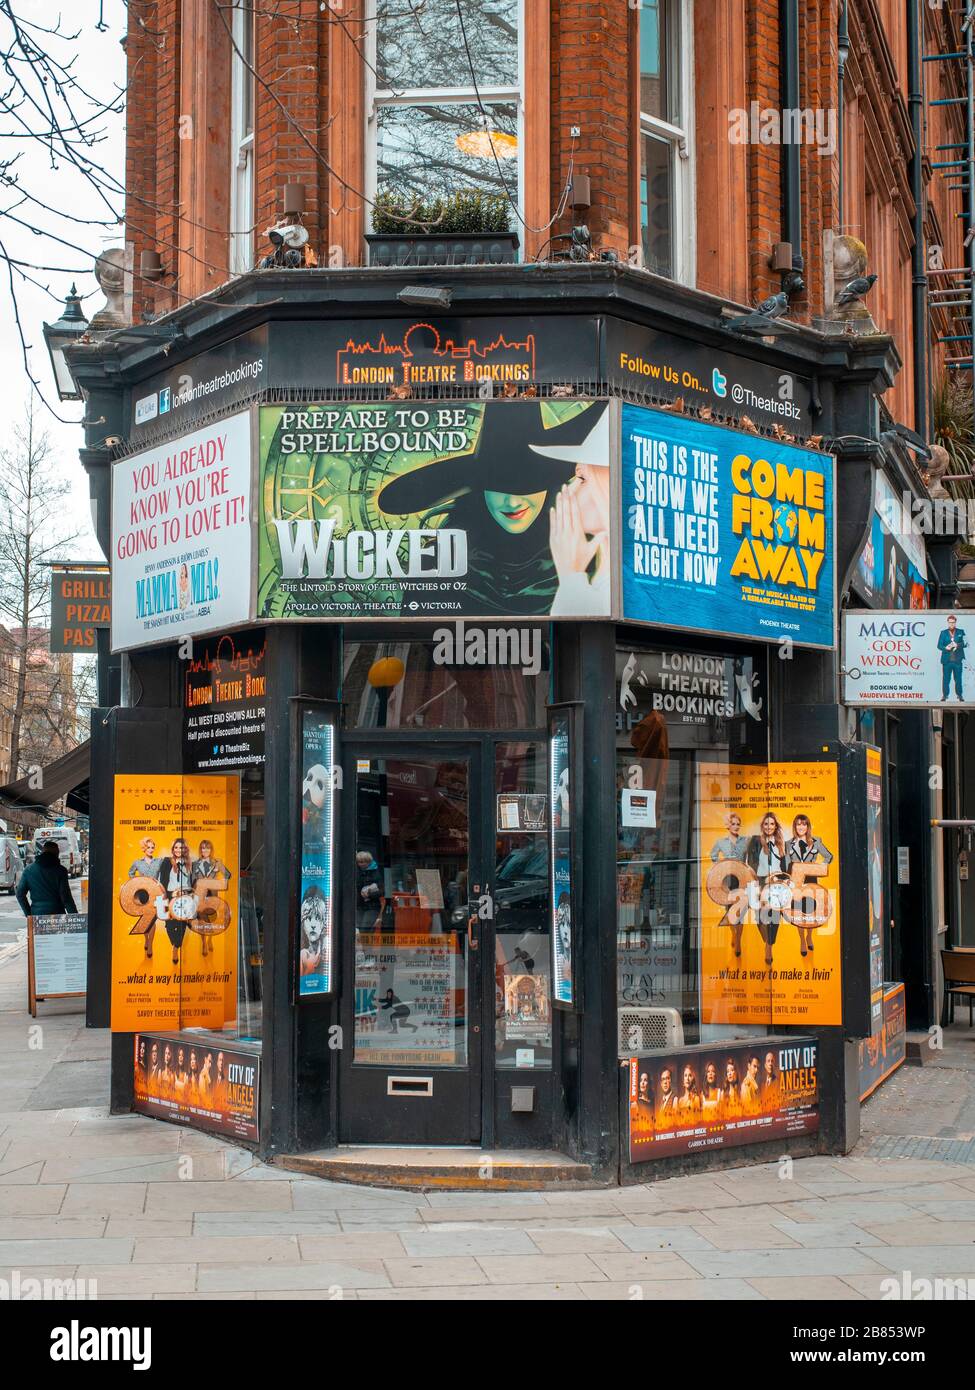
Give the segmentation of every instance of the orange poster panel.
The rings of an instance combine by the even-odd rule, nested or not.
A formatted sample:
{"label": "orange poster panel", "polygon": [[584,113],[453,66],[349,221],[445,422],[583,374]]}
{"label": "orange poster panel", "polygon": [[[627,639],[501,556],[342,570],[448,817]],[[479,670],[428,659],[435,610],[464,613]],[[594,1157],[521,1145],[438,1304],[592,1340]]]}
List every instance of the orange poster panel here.
{"label": "orange poster panel", "polygon": [[785,762],[759,766],[699,763],[697,785],[702,946],[702,1022],[707,1024],[832,1025],[841,1024],[838,786],[836,762]]}
{"label": "orange poster panel", "polygon": [[111,1028],[121,1032],[192,1027],[220,1028],[235,1021],[237,988],[240,785],[237,775],[117,775],[115,781]]}

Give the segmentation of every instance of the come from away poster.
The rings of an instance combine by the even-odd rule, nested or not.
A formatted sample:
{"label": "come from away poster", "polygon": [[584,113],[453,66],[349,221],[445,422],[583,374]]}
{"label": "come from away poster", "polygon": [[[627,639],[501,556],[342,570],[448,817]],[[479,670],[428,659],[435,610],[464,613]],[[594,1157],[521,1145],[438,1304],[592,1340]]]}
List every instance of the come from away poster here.
{"label": "come from away poster", "polygon": [[622,415],[622,588],[624,617],[629,620],[819,647],[835,647],[834,497],[833,458],[769,439],[626,403]]}

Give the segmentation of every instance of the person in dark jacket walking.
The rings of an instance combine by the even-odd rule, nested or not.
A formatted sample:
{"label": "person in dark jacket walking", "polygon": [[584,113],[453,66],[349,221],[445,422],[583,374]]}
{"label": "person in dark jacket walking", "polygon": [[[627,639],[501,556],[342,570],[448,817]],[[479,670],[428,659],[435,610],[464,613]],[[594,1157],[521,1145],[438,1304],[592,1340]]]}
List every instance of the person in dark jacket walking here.
{"label": "person in dark jacket walking", "polygon": [[68,873],[59,860],[59,848],[56,842],[48,841],[44,845],[41,853],[24,872],[16,889],[17,899],[25,915],[62,915],[78,912],[71,891]]}

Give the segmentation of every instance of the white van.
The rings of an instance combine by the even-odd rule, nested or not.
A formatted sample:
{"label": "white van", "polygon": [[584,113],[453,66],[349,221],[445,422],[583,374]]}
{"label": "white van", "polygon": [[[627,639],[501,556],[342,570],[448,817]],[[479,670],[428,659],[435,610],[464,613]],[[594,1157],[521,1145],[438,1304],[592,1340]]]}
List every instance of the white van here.
{"label": "white van", "polygon": [[58,845],[60,862],[66,869],[70,878],[82,874],[83,860],[78,834],[74,828],[65,826],[40,827],[35,831],[33,838],[35,857],[39,856],[46,842],[53,841]]}
{"label": "white van", "polygon": [[0,836],[0,892],[14,893],[23,867],[19,848],[15,837],[5,834]]}

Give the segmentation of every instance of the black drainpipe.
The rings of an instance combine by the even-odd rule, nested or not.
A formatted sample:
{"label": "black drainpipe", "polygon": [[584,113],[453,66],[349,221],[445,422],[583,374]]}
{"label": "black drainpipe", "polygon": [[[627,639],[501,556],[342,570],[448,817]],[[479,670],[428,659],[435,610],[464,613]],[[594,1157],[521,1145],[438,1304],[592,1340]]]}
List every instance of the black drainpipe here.
{"label": "black drainpipe", "polygon": [[913,288],[913,367],[915,410],[914,429],[926,441],[928,434],[928,309],[924,235],[925,193],[923,179],[923,93],[918,0],[906,0],[908,43],[908,70],[909,108],[914,147],[910,168],[910,182],[915,208],[913,216],[912,284]]}
{"label": "black drainpipe", "polygon": [[[793,270],[801,274],[804,268],[802,247],[800,144],[793,140],[781,145],[781,193],[785,240],[793,247]],[[779,23],[780,69],[780,98],[783,111],[797,112],[800,108],[799,58],[799,0],[780,0]]]}
{"label": "black drainpipe", "polygon": [[844,174],[845,77],[847,57],[849,50],[848,11],[847,0],[841,0],[841,5],[838,29],[838,95],[837,128],[838,190],[838,230],[841,234],[845,230],[844,215],[845,193]]}

